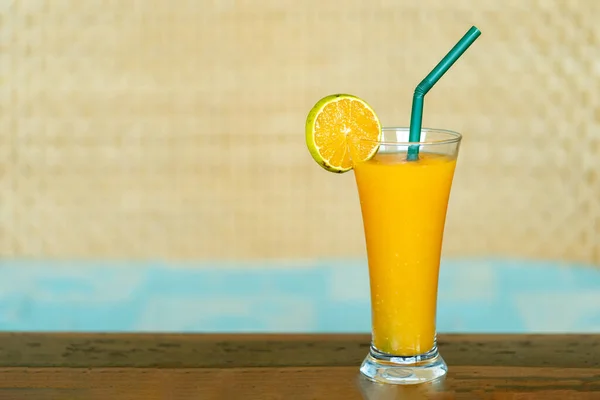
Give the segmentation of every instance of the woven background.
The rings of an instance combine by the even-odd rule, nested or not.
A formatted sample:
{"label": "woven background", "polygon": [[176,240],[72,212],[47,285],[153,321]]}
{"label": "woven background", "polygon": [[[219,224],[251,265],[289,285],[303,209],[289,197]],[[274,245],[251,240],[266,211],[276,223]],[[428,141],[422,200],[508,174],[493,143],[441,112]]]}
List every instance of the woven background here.
{"label": "woven background", "polygon": [[352,257],[365,253],[360,216],[352,172],[338,177],[321,170],[309,157],[303,139],[305,114],[318,99],[332,92],[350,92],[368,100],[386,125],[407,125],[413,87],[473,23],[484,34],[427,96],[424,125],[460,131],[465,135],[450,206],[445,243],[446,255],[488,254],[563,259],[600,263],[600,29],[600,1],[340,0],[183,1],[157,0],[0,0],[0,257],[159,259],[206,259]]}

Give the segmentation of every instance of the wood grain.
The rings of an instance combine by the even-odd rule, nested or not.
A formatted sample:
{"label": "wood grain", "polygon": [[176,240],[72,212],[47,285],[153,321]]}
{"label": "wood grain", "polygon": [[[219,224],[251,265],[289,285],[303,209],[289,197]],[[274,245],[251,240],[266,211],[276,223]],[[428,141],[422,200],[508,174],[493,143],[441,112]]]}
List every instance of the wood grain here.
{"label": "wood grain", "polygon": [[600,335],[440,335],[440,348],[450,367],[450,372],[445,380],[436,384],[413,387],[400,387],[371,383],[359,375],[358,366],[367,351],[368,335],[249,335],[67,334],[1,333],[0,338],[0,400],[149,399],[380,399],[600,399]]}
{"label": "wood grain", "polygon": [[379,399],[426,398],[443,399],[466,398],[486,399],[537,398],[543,399],[600,398],[600,369],[524,368],[496,367],[453,367],[445,381],[439,383],[412,387],[400,387],[373,383],[360,376],[356,367],[279,367],[275,368],[236,368],[220,369],[214,368],[180,369],[112,368],[0,368],[0,399],[38,399],[85,400],[104,399],[242,399]]}
{"label": "wood grain", "polygon": [[[218,335],[204,334],[56,334],[24,333],[0,333],[0,366],[11,367],[125,367],[196,368],[338,366],[356,366],[362,361],[368,350],[370,337],[364,334],[314,335]],[[596,335],[440,335],[438,342],[441,353],[449,365],[460,366],[514,366],[527,367],[600,368],[600,337]]]}

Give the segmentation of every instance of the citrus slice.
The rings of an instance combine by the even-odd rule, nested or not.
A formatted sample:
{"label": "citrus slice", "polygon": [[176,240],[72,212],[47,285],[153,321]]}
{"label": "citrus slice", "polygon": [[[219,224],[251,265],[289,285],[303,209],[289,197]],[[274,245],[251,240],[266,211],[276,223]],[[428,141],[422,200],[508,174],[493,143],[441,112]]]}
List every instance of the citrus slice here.
{"label": "citrus slice", "polygon": [[[306,123],[306,143],[310,153],[315,161],[325,169],[332,172],[341,173],[351,170],[354,163],[369,160],[377,151],[381,127],[377,116],[371,107],[363,100],[355,96],[346,94],[336,94],[325,97],[315,104],[308,115]],[[367,138],[370,142],[360,141]]]}

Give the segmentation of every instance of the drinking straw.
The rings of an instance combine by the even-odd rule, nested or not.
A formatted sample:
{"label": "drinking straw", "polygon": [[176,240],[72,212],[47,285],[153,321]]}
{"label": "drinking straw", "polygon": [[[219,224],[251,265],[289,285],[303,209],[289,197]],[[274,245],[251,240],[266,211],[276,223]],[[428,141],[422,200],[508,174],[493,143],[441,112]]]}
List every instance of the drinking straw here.
{"label": "drinking straw", "polygon": [[[411,114],[409,136],[409,142],[420,142],[421,134],[424,97],[437,82],[462,55],[481,34],[478,28],[472,26],[469,30],[446,55],[433,69],[417,86],[414,91]],[[410,145],[408,151],[407,160],[414,161],[418,159],[419,145]]]}

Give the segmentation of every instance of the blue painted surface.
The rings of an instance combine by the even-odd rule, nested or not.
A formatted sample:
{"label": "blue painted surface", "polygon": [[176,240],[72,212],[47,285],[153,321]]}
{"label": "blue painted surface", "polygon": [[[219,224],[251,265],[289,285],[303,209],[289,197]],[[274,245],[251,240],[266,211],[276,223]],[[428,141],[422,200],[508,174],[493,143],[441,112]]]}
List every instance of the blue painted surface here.
{"label": "blue painted surface", "polygon": [[[365,332],[371,330],[367,265],[360,260],[334,260],[317,262],[279,263],[172,263],[50,262],[0,261],[0,330],[89,331],[268,332]],[[503,260],[448,260],[442,263],[439,294],[438,327],[439,332],[600,332],[600,269],[591,266]]]}

